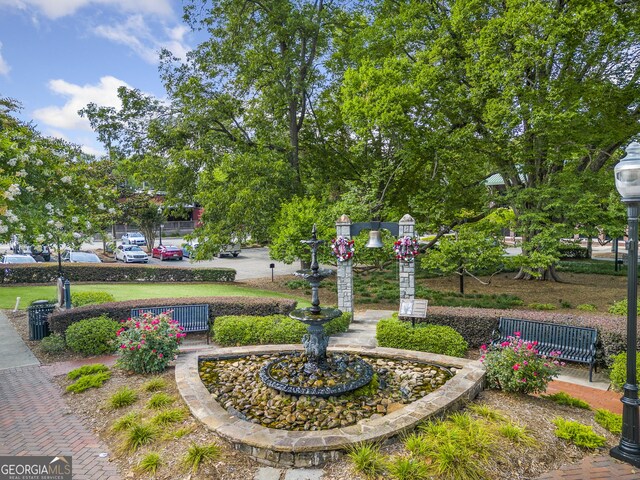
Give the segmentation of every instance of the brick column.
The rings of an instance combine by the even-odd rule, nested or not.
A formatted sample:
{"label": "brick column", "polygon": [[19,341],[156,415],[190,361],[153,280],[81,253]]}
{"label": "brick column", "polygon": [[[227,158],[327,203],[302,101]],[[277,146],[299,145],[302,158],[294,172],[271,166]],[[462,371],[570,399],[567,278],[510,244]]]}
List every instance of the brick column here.
{"label": "brick column", "polygon": [[[399,277],[400,299],[415,299],[415,260],[411,259],[410,261],[399,260]],[[399,222],[399,239],[405,236],[414,237],[415,233],[415,221],[410,215],[406,214],[401,219]]]}
{"label": "brick column", "polygon": [[[337,284],[338,308],[344,312],[349,312],[353,315],[354,308],[353,303],[353,259],[341,262],[337,261]],[[350,219],[347,215],[342,215],[336,223],[336,236],[341,236],[347,239],[351,238],[350,230],[352,223]]]}

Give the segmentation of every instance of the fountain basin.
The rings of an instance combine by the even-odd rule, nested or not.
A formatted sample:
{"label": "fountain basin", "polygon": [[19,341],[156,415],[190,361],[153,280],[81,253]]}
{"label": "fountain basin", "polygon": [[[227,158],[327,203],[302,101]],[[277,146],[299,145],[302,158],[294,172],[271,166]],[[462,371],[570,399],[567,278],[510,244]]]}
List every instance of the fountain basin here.
{"label": "fountain basin", "polygon": [[[297,382],[291,372],[302,373],[305,369],[300,369],[300,363],[295,361],[303,361],[304,357],[300,355],[284,355],[277,360],[269,363],[262,368],[259,375],[262,381],[268,386],[282,392],[295,395],[308,395],[318,397],[328,397],[343,394],[352,391],[369,383],[373,376],[373,369],[367,362],[359,358],[350,358],[344,354],[344,359],[327,358],[326,369],[318,368],[315,375],[303,375],[310,380],[308,385]],[[345,374],[341,374],[336,364],[344,361]],[[331,377],[336,378],[335,382],[331,385]],[[285,375],[291,375],[290,379]],[[313,381],[318,376],[317,380]]]}
{"label": "fountain basin", "polygon": [[[209,428],[231,443],[237,449],[250,455],[265,464],[280,467],[307,467],[318,466],[340,457],[345,449],[358,443],[382,441],[408,432],[432,416],[457,408],[475,397],[482,390],[485,372],[480,362],[428,353],[382,348],[340,348],[341,352],[367,356],[428,363],[456,369],[456,375],[437,390],[389,414],[375,418],[369,418],[347,427],[315,431],[295,431],[267,428],[232,415],[213,399],[200,379],[198,368],[200,358],[233,358],[245,355],[259,355],[303,351],[300,345],[272,345],[228,348],[215,348],[179,355],[176,366],[176,381],[181,394],[194,416]],[[338,350],[329,348],[329,352]]]}
{"label": "fountain basin", "polygon": [[312,307],[305,308],[293,310],[289,315],[289,317],[300,321],[308,325],[318,324],[319,325],[323,325],[331,320],[341,316],[343,312],[336,308],[326,307],[318,307],[318,311],[314,312]]}

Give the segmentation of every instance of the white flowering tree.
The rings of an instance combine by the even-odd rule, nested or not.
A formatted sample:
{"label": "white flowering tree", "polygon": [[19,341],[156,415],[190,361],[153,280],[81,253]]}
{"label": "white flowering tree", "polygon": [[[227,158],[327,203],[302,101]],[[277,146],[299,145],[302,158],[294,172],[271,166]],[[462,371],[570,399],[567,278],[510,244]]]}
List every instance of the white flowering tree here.
{"label": "white flowering tree", "polygon": [[30,243],[59,243],[74,246],[78,245],[89,235],[95,232],[96,228],[92,221],[99,212],[108,212],[111,208],[115,218],[115,192],[96,171],[98,163],[91,157],[83,154],[78,147],[59,139],[43,137],[33,127],[18,120],[11,115],[20,107],[14,100],[0,98],[0,242],[6,242],[13,233],[19,235],[22,241]]}

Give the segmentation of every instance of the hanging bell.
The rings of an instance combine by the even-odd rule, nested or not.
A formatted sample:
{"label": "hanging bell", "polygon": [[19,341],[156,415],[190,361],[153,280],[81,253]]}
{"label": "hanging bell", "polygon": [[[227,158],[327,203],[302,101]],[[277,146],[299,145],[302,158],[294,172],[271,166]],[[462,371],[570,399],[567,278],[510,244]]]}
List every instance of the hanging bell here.
{"label": "hanging bell", "polygon": [[366,246],[368,248],[381,248],[384,246],[382,241],[381,238],[381,234],[379,230],[371,230],[369,233],[369,240]]}

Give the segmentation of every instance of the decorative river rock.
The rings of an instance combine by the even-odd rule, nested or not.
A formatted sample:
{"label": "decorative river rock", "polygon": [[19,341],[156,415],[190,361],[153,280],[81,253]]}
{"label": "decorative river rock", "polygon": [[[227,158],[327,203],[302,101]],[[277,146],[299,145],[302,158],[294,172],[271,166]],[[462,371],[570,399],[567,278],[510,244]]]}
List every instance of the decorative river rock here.
{"label": "decorative river rock", "polygon": [[[428,364],[384,358],[364,357],[359,359],[371,366],[374,379],[368,384],[348,393],[326,397],[287,394],[269,387],[258,380],[260,372],[266,365],[282,360],[283,354],[254,356],[228,359],[213,359],[201,358],[199,364],[200,377],[213,399],[233,415],[248,421],[270,428],[311,431],[343,427],[355,424],[361,420],[391,413],[439,388],[455,374],[455,369],[448,370],[442,367]],[[299,354],[290,354],[283,356],[299,370],[305,361]],[[311,382],[305,375],[291,374],[290,382]],[[312,382],[322,389],[318,381],[332,382],[330,377],[319,377]]]}

